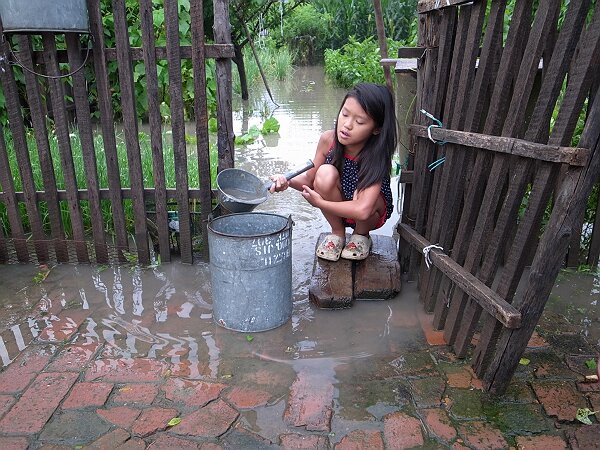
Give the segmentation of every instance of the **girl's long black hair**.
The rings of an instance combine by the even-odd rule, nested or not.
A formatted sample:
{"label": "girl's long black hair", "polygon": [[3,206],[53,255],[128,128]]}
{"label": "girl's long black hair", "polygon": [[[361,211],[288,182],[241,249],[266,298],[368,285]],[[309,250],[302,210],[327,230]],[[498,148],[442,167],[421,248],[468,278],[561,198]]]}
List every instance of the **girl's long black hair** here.
{"label": "girl's long black hair", "polygon": [[[359,83],[347,93],[343,100],[339,110],[340,112],[347,98],[351,97],[357,100],[366,113],[373,119],[380,132],[369,137],[358,157],[359,167],[357,190],[361,190],[382,181],[391,174],[392,164],[392,158],[397,144],[397,125],[393,98],[388,88],[379,84],[367,83]],[[344,158],[344,147],[339,141],[337,135],[337,121],[336,123],[335,138],[332,156],[332,164],[342,173]]]}

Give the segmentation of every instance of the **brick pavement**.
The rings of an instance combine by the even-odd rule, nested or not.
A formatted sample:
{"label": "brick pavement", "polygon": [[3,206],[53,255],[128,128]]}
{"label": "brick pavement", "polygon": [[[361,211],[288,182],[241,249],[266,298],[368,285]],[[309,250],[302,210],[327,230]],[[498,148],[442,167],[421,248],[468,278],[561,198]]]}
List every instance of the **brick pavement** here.
{"label": "brick pavement", "polygon": [[[100,344],[76,343],[70,322],[59,322],[61,345],[48,344],[49,333],[44,334],[44,341],[28,347],[0,375],[0,449],[126,448],[137,449],[223,449],[228,448],[341,449],[467,448],[476,449],[501,448],[587,449],[600,447],[600,426],[596,417],[591,415],[592,425],[585,425],[575,420],[577,408],[599,409],[600,383],[584,383],[584,376],[589,372],[581,362],[595,355],[566,355],[556,351],[539,333],[534,336],[527,354],[530,364],[520,367],[507,393],[499,399],[489,399],[466,361],[457,360],[431,327],[431,316],[419,313],[418,320],[403,319],[398,325],[417,329],[428,346],[405,355],[400,363],[390,357],[389,366],[375,381],[384,390],[391,389],[395,404],[383,405],[381,411],[352,420],[348,419],[350,407],[342,408],[338,393],[346,388],[307,369],[297,371],[295,379],[287,384],[281,373],[271,371],[271,365],[255,365],[255,370],[238,377],[196,380],[175,376],[170,363],[146,358],[114,358]],[[355,391],[364,393],[362,400],[368,405],[372,386],[369,381],[356,381]]]}

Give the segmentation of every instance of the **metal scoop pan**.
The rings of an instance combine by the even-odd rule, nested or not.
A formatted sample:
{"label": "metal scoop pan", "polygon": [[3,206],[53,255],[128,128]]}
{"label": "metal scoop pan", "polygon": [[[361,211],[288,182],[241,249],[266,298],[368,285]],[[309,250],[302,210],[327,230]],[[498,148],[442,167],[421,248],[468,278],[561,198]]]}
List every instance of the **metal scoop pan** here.
{"label": "metal scoop pan", "polygon": [[[264,181],[251,173],[241,169],[232,168],[222,170],[217,176],[216,181],[218,192],[218,199],[220,204],[229,211],[235,213],[252,211],[258,205],[266,201],[268,195],[268,191],[273,184],[271,180]],[[284,174],[285,178],[289,180],[302,173],[314,167],[313,160],[308,160],[303,166]]]}

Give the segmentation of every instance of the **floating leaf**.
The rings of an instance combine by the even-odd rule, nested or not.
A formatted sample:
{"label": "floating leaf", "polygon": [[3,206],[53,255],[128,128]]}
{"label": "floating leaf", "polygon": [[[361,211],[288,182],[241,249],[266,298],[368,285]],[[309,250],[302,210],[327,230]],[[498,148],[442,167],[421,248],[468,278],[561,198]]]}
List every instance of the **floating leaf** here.
{"label": "floating leaf", "polygon": [[229,379],[233,377],[233,375],[231,374],[225,374],[220,377],[223,379]]}
{"label": "floating leaf", "polygon": [[592,415],[596,414],[596,411],[592,411],[588,408],[579,408],[577,411],[576,419],[585,424],[589,425],[593,424],[592,423],[590,419],[589,416]]}
{"label": "floating leaf", "polygon": [[246,335],[246,339],[248,342],[252,342],[254,340],[254,336],[250,335]]}
{"label": "floating leaf", "polygon": [[180,423],[181,423],[182,419],[179,417],[175,417],[170,420],[167,425],[170,427],[177,425]]}
{"label": "floating leaf", "polygon": [[597,363],[595,359],[590,359],[585,361],[585,364],[588,369],[596,369],[597,367]]}
{"label": "floating leaf", "polygon": [[526,358],[522,358],[519,360],[519,364],[527,366],[528,364],[529,366],[530,360]]}

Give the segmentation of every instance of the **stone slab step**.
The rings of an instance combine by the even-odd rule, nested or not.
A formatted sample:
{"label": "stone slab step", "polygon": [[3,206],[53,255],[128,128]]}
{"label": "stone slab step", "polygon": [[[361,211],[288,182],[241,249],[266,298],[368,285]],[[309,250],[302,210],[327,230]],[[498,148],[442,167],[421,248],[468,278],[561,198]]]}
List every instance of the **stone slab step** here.
{"label": "stone slab step", "polygon": [[[351,307],[355,299],[366,300],[386,300],[395,297],[401,290],[401,271],[398,257],[396,241],[392,237],[377,235],[372,235],[373,244],[369,257],[363,261],[354,261],[341,259],[335,263],[315,257],[309,292],[309,298],[312,303],[321,308],[336,309]],[[328,233],[322,233],[319,237],[315,246],[315,251],[319,244]]]}

